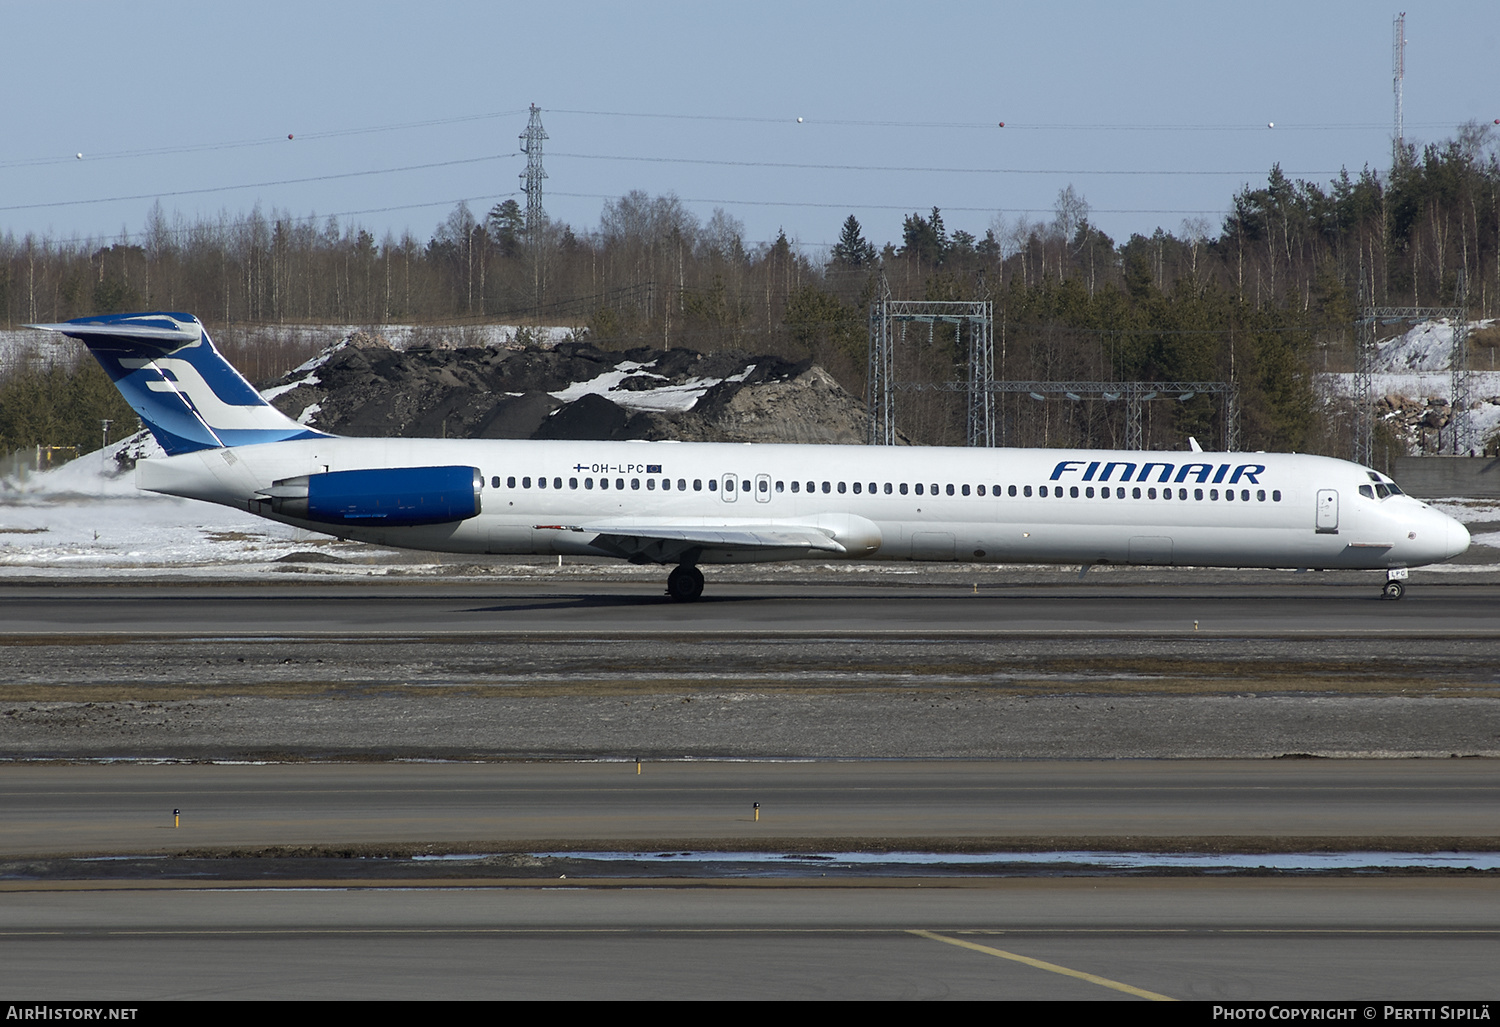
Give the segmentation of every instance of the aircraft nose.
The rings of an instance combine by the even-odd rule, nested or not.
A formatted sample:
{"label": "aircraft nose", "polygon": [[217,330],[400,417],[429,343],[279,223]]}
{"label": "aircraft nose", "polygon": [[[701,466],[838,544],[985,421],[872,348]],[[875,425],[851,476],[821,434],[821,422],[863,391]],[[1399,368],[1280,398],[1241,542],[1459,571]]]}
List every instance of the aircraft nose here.
{"label": "aircraft nose", "polygon": [[1448,516],[1446,534],[1445,559],[1450,559],[1462,554],[1469,548],[1471,539],[1469,531],[1463,524]]}

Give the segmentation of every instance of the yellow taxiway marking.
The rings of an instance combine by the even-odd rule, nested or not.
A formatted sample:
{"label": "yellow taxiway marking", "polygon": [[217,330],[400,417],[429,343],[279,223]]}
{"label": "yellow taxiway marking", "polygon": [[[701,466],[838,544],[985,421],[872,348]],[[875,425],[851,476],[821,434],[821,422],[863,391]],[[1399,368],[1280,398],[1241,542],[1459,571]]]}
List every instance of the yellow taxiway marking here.
{"label": "yellow taxiway marking", "polygon": [[990,955],[1028,965],[1036,968],[1086,981],[1101,986],[1153,1001],[1177,1001],[1171,997],[1152,992],[1085,972],[1071,969],[1063,966],[991,947],[922,930],[910,930],[911,934],[932,940],[970,949]]}

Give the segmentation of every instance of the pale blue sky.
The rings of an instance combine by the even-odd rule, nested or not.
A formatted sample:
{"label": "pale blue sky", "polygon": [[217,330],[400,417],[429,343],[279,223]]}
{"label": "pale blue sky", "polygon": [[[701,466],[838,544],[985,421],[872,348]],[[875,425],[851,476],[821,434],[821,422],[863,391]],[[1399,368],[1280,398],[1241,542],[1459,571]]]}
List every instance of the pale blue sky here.
{"label": "pale blue sky", "polygon": [[[322,3],[84,2],[0,0],[0,38],[4,38],[0,232],[108,236],[140,231],[153,198],[190,217],[274,207],[298,215],[364,211],[340,219],[427,239],[460,197],[479,214],[520,189],[518,138],[531,102],[544,109],[548,213],[582,231],[596,228],[604,199],[632,189],[677,194],[703,221],[720,205],[745,223],[749,241],[773,239],[779,227],[808,247],[831,243],[852,211],[876,244],[899,239],[903,214],[941,206],[947,226],[981,235],[997,212],[1046,220],[1059,190],[1071,183],[1094,208],[1093,221],[1118,240],[1201,215],[1217,230],[1232,193],[1279,162],[1290,175],[1326,182],[1341,166],[1385,168],[1390,157],[1392,8],[1356,2],[823,4],[819,3]],[[1500,2],[1407,3],[1406,136],[1422,142],[1449,137],[1461,121],[1500,119]]]}

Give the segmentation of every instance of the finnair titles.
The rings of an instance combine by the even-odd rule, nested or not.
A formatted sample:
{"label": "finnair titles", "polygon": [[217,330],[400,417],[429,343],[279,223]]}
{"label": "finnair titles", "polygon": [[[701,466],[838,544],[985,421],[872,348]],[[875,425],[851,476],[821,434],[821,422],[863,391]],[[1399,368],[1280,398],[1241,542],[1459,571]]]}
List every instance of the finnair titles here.
{"label": "finnair titles", "polygon": [[593,555],[670,566],[666,590],[675,600],[696,600],[703,591],[702,565],[817,558],[824,559],[1365,569],[1385,572],[1384,595],[1399,599],[1409,568],[1457,557],[1470,545],[1464,525],[1401,492],[1391,479],[1369,468],[1330,458],[1298,454],[1186,453],[639,442],[364,439],[333,436],[294,422],[266,402],[218,352],[196,317],[157,311],[31,326],[83,340],[168,455],[137,463],[138,488],[230,506],[301,528],[385,546],[458,553]]}

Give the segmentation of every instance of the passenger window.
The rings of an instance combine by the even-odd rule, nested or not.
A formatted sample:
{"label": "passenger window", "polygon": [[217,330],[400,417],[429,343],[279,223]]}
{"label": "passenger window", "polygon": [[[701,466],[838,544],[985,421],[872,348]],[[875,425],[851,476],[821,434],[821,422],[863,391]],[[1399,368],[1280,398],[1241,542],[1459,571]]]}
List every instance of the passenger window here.
{"label": "passenger window", "polygon": [[694,479],[693,486],[693,491],[702,491],[702,479]]}
{"label": "passenger window", "polygon": [[625,487],[625,482],[623,478],[617,478],[615,481],[615,486],[617,490],[623,490]]}
{"label": "passenger window", "polygon": [[1040,498],[1047,498],[1049,494],[1048,486],[1039,486],[1038,493]]}
{"label": "passenger window", "polygon": [[[712,492],[717,490],[717,479],[708,479],[707,484],[708,490]],[[696,487],[696,480],[695,485]]]}
{"label": "passenger window", "polygon": [[539,477],[537,480],[537,487],[540,489],[546,489],[548,486],[547,479],[544,477]]}
{"label": "passenger window", "polygon": [[631,478],[631,488],[634,490],[640,490],[640,480],[636,478]]}
{"label": "passenger window", "polygon": [[1156,489],[1150,487],[1147,491],[1147,498],[1154,501],[1157,497]]}
{"label": "passenger window", "polygon": [[1138,487],[1133,487],[1132,490],[1132,498],[1137,499],[1137,500],[1141,498],[1141,489]]}
{"label": "passenger window", "polygon": [[783,493],[785,489],[784,482],[778,480],[775,484],[775,491],[778,493]]}
{"label": "passenger window", "polygon": [[1257,501],[1262,502],[1266,501],[1266,495],[1265,490],[1257,490]]}
{"label": "passenger window", "polygon": [[514,489],[516,486],[516,478],[513,476],[509,476],[507,479],[507,487]]}
{"label": "passenger window", "polygon": [[902,495],[908,495],[908,484],[904,482],[899,484],[899,493]]}
{"label": "passenger window", "polygon": [[794,493],[798,493],[800,490],[800,482],[795,480],[791,482],[791,491]]}
{"label": "passenger window", "polygon": [[1187,489],[1183,488],[1178,490],[1178,499],[1182,501],[1186,501],[1188,497]]}
{"label": "passenger window", "polygon": [[[1015,497],[1017,493],[1017,487],[1014,485],[1010,485],[1007,490],[1008,496]],[[1026,493],[1026,495],[1030,496],[1030,490],[1028,486]]]}
{"label": "passenger window", "polygon": [[677,479],[677,491],[687,491],[687,484],[685,479]]}
{"label": "passenger window", "polygon": [[930,494],[935,496],[939,494],[939,486],[937,483],[933,483],[930,488]]}
{"label": "passenger window", "polygon": [[1032,486],[1026,485],[1024,488],[1024,496],[1028,498],[1032,496]]}
{"label": "passenger window", "polygon": [[569,489],[574,490],[578,490],[578,479],[575,477],[569,477]]}
{"label": "passenger window", "polygon": [[525,489],[531,489],[531,478],[528,476],[522,478],[522,487]]}
{"label": "passenger window", "polygon": [[1200,502],[1203,498],[1203,489],[1194,489],[1194,499]]}
{"label": "passenger window", "polygon": [[1210,492],[1210,500],[1217,501],[1219,497],[1218,490],[1213,488]]}
{"label": "passenger window", "polygon": [[[1094,498],[1094,488],[1091,486],[1085,489],[1086,498]],[[1076,498],[1077,492],[1076,487],[1073,491],[1073,494]]]}
{"label": "passenger window", "polygon": [[491,487],[496,489],[500,488],[500,480],[499,476],[493,476],[491,480]]}
{"label": "passenger window", "polygon": [[831,483],[825,480],[822,484],[822,493],[827,494],[831,492]]}
{"label": "passenger window", "polygon": [[856,494],[861,494],[862,490],[862,484],[857,481],[853,483],[853,492]]}
{"label": "passenger window", "polygon": [[769,493],[769,481],[764,479],[758,480],[757,491],[764,493]]}
{"label": "passenger window", "polygon": [[668,478],[663,478],[661,481],[661,487],[663,491],[670,491],[672,487],[672,481]]}
{"label": "passenger window", "polygon": [[1272,495],[1272,502],[1280,502],[1282,498],[1281,490],[1273,490]]}
{"label": "passenger window", "polygon": [[646,484],[647,490],[655,490],[656,480],[652,478],[646,479]]}
{"label": "passenger window", "polygon": [[888,482],[884,484],[884,493],[887,495],[891,495],[893,491],[892,483]]}
{"label": "passenger window", "polygon": [[590,477],[584,479],[584,486],[586,490],[592,490],[594,486],[594,480]]}
{"label": "passenger window", "polygon": [[837,485],[837,490],[839,494],[846,494],[846,482],[840,481]]}
{"label": "passenger window", "polygon": [[877,491],[877,483],[872,482],[868,484],[868,492],[871,494],[875,494]]}
{"label": "passenger window", "polygon": [[609,479],[601,477],[599,484],[600,490],[608,490],[610,486]]}
{"label": "passenger window", "polygon": [[1226,501],[1232,501],[1235,499],[1235,495],[1234,490],[1230,489],[1231,490],[1225,490],[1225,497]]}
{"label": "passenger window", "polygon": [[924,486],[920,483],[916,483],[914,487],[915,494],[920,496],[924,494]]}
{"label": "passenger window", "polygon": [[[1079,488],[1076,486],[1072,486],[1069,490],[1070,498],[1078,498],[1079,494]],[[1090,498],[1092,495],[1092,487],[1089,490]]]}

